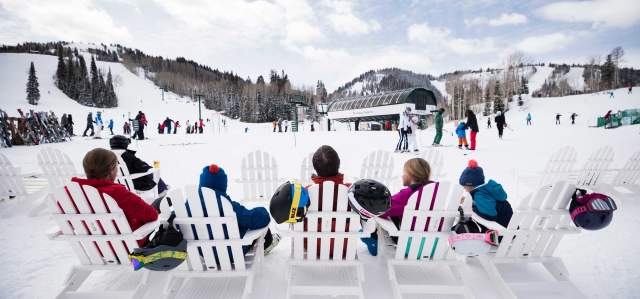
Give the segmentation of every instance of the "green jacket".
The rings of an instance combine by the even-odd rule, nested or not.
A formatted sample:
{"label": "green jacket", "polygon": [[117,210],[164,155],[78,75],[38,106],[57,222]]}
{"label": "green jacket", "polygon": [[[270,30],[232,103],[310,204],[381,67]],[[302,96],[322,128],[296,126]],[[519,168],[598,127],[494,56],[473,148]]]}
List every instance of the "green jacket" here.
{"label": "green jacket", "polygon": [[436,130],[442,130],[443,128],[443,123],[442,112],[438,111],[436,114],[435,119],[435,126]]}

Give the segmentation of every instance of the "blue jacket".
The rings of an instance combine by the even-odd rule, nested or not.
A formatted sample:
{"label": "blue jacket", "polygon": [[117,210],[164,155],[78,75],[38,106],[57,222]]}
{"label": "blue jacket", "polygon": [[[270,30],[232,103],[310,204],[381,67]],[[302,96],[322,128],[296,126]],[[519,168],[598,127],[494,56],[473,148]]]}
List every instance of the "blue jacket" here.
{"label": "blue jacket", "polygon": [[513,213],[510,205],[507,200],[507,195],[502,186],[493,180],[489,180],[488,182],[475,188],[475,189],[470,192],[473,200],[473,210],[480,216],[488,220],[495,221],[501,224],[502,226],[507,227]]}
{"label": "blue jacket", "polygon": [[114,125],[113,119],[110,119],[108,126],[108,127],[112,129]]}
{"label": "blue jacket", "polygon": [[466,136],[466,131],[467,127],[465,123],[461,122],[457,127],[455,131],[458,137],[461,138],[465,138]]}

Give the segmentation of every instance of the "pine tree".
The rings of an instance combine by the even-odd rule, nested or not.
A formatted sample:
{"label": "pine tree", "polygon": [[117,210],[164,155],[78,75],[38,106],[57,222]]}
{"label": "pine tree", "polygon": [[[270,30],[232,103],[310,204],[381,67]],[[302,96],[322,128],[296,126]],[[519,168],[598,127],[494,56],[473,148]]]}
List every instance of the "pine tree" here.
{"label": "pine tree", "polygon": [[500,81],[496,81],[495,89],[494,94],[494,111],[492,112],[497,113],[495,112],[500,111],[504,112],[504,102],[502,97],[502,93],[500,83]]}
{"label": "pine tree", "polygon": [[610,89],[614,88],[615,80],[615,71],[616,67],[614,63],[611,55],[609,54],[606,59],[605,63],[602,65],[601,70],[601,80],[605,87]]}
{"label": "pine tree", "polygon": [[27,99],[30,105],[37,105],[40,99],[39,85],[35,69],[34,64],[35,63],[31,62],[29,71],[28,80],[26,88],[27,94]]}
{"label": "pine tree", "polygon": [[58,60],[57,68],[56,73],[56,85],[59,89],[63,91],[63,92],[66,91],[66,85],[65,85],[67,81],[66,76],[66,69],[63,56],[63,49],[61,45],[59,45],[57,50]]}
{"label": "pine tree", "polygon": [[79,56],[78,71],[78,91],[79,95],[78,98],[78,102],[83,105],[89,105],[91,102],[91,89],[88,77],[86,63],[83,56],[81,55]]}
{"label": "pine tree", "polygon": [[95,61],[94,57],[92,56],[91,60],[90,71],[90,76],[91,100],[92,105],[90,106],[96,106],[100,107],[101,106],[97,103],[100,103],[99,93],[100,91],[100,86],[99,75]]}
{"label": "pine tree", "polygon": [[66,84],[67,88],[66,94],[71,98],[75,100],[79,99],[78,98],[78,90],[77,92],[75,81],[76,81],[75,70],[75,65],[73,57],[73,55],[70,51],[67,58],[66,75]]}
{"label": "pine tree", "polygon": [[109,69],[106,82],[107,103],[107,107],[116,107],[117,105],[117,97],[114,90],[111,70]]}

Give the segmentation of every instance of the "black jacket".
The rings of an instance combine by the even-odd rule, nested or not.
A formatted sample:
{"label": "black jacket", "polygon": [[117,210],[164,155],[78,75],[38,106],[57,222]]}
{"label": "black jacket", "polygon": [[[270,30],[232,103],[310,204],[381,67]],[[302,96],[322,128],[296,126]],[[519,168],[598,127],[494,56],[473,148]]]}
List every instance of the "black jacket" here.
{"label": "black jacket", "polygon": [[495,119],[494,119],[497,126],[503,127],[506,123],[505,119],[504,114],[502,114],[500,115],[495,117]]}
{"label": "black jacket", "polygon": [[[145,162],[138,158],[135,154],[136,152],[128,149],[123,152],[121,156],[125,163],[130,174],[141,173],[145,172],[152,168],[152,167]],[[151,174],[132,180],[136,190],[144,190],[144,191],[152,189],[156,184],[153,179],[153,175]]]}
{"label": "black jacket", "polygon": [[479,127],[477,121],[476,115],[472,113],[471,113],[467,115],[467,119],[466,124],[473,132],[479,132]]}

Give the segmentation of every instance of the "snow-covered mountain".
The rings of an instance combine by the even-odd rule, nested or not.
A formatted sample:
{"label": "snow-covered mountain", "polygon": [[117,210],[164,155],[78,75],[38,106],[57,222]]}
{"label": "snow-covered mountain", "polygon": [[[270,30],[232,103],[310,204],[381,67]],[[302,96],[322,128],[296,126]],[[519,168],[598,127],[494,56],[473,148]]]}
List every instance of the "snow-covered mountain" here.
{"label": "snow-covered mountain", "polygon": [[387,68],[378,70],[371,70],[360,75],[349,82],[341,86],[330,95],[333,99],[346,96],[373,94],[393,90],[415,87],[426,87],[435,91],[437,100],[442,98],[439,89],[433,87],[432,81],[434,78],[432,75],[415,73],[411,71],[394,68]]}

